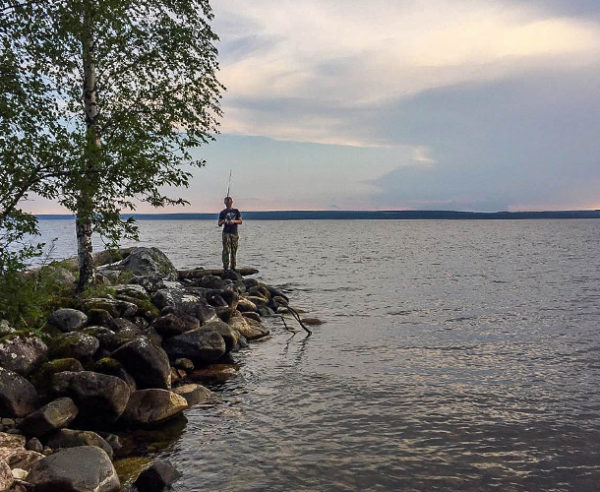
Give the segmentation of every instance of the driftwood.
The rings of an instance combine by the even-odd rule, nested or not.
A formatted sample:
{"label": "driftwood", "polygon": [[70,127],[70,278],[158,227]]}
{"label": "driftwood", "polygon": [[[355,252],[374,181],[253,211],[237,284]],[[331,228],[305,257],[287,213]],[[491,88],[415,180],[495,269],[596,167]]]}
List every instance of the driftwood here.
{"label": "driftwood", "polygon": [[[198,268],[190,270],[178,270],[179,280],[194,278],[198,278],[207,275],[213,275],[220,276],[224,273],[224,269],[211,269]],[[235,271],[243,276],[252,275],[258,273],[258,269],[247,267],[240,268],[236,268]]]}

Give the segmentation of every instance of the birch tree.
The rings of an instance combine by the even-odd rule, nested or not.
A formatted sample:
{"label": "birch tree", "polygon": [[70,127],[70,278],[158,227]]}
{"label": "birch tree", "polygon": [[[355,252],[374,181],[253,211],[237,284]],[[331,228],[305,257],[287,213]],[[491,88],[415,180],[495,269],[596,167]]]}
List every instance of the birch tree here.
{"label": "birch tree", "polygon": [[[42,95],[54,98],[58,114],[53,124],[58,127],[66,157],[58,185],[61,203],[75,213],[81,289],[93,281],[92,234],[96,231],[115,245],[122,237],[135,237],[136,230],[133,222],[120,220],[122,210],[135,210],[136,202],[145,201],[156,207],[186,202],[163,193],[165,187],[188,186],[193,168],[203,166],[203,161],[193,158],[192,150],[209,142],[217,129],[220,112],[219,103],[222,87],[215,76],[218,71],[216,37],[209,24],[213,16],[208,0],[59,0],[37,1],[16,0],[0,2],[2,32],[9,34],[20,57],[31,62],[21,69],[37,71],[43,82]],[[54,158],[61,159],[60,146],[52,148]]]}

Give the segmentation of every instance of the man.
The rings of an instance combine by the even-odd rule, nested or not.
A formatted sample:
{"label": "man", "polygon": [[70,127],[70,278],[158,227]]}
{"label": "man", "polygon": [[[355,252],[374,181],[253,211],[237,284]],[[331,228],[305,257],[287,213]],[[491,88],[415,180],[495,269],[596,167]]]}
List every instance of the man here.
{"label": "man", "polygon": [[226,208],[220,212],[218,222],[219,227],[224,226],[222,236],[223,245],[222,258],[223,266],[224,270],[229,270],[230,266],[233,271],[236,267],[236,256],[238,245],[238,224],[242,224],[242,218],[238,209],[232,208],[233,201],[231,197],[225,197],[224,202]]}

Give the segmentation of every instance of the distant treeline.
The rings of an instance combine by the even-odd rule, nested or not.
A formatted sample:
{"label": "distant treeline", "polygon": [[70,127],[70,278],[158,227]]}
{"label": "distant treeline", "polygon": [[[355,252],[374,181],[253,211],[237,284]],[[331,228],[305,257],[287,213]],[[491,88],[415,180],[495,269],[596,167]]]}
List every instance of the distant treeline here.
{"label": "distant treeline", "polygon": [[[518,212],[471,212],[449,211],[333,211],[249,211],[243,212],[243,217],[249,220],[358,220],[407,219],[478,220],[548,219],[579,219],[600,218],[600,210],[562,211]],[[216,220],[218,213],[186,213],[164,214],[123,214],[124,218],[133,217],[137,220]],[[38,215],[39,220],[51,220],[74,219],[74,215]]]}

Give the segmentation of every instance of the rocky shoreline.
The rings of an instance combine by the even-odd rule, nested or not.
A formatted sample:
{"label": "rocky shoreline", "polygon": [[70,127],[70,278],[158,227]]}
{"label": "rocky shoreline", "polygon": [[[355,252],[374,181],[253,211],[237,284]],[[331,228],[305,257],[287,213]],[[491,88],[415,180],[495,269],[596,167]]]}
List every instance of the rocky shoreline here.
{"label": "rocky shoreline", "polygon": [[[76,305],[55,309],[41,333],[20,333],[5,322],[0,322],[0,491],[107,492],[126,490],[149,492],[166,490],[179,474],[167,460],[150,462],[142,457],[149,441],[163,439],[160,435],[185,426],[184,410],[194,405],[213,405],[219,402],[218,396],[200,383],[225,380],[237,371],[233,354],[253,341],[266,339],[271,332],[262,324],[263,317],[287,312],[288,296],[276,288],[243,276],[258,273],[253,269],[226,271],[201,269],[178,271],[159,249],[138,247],[96,254],[98,274],[103,286],[90,296],[77,298]],[[67,261],[57,272],[66,284],[75,282]]]}

